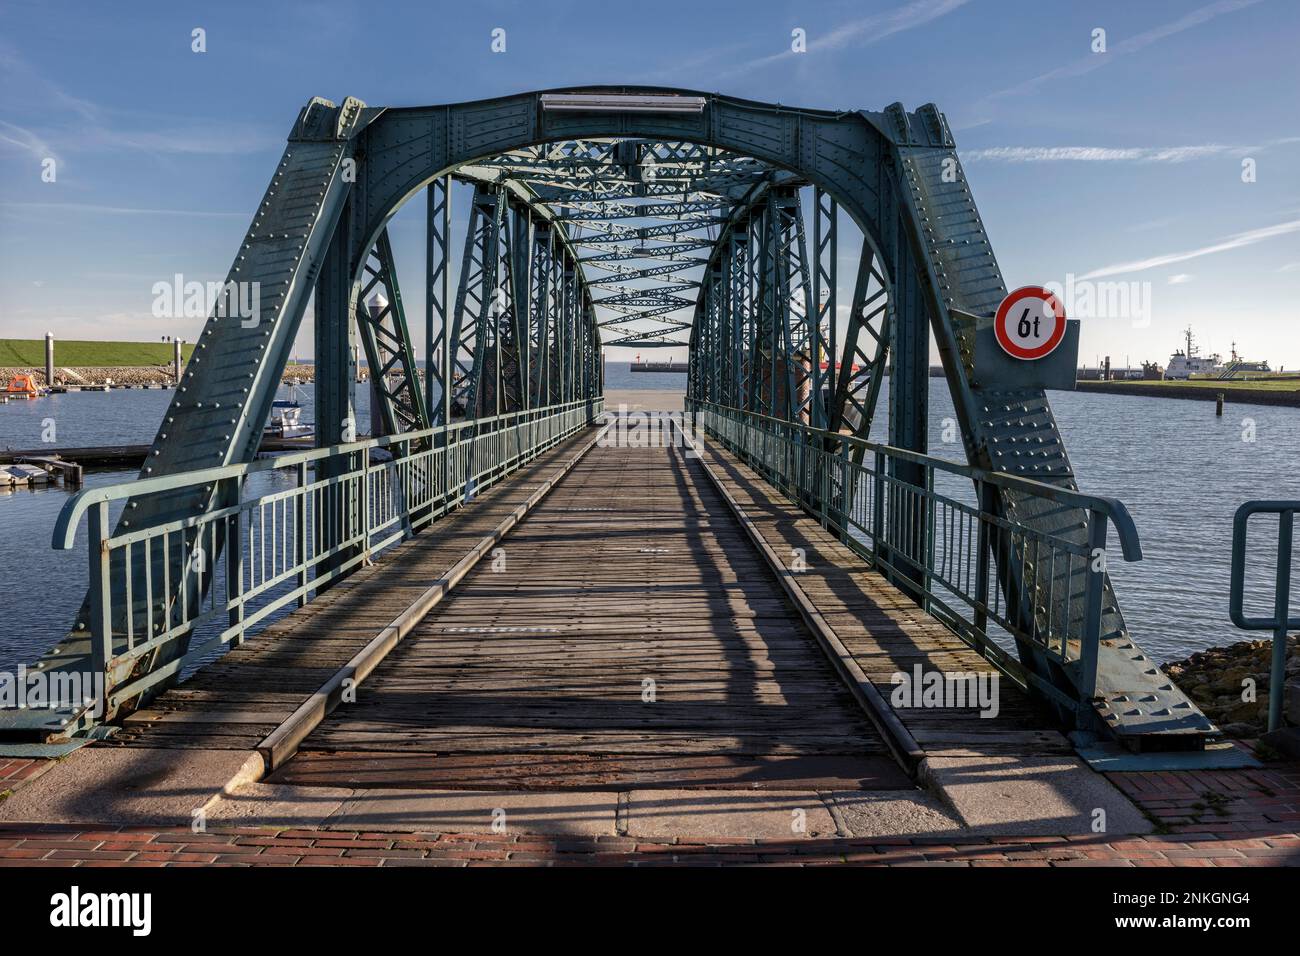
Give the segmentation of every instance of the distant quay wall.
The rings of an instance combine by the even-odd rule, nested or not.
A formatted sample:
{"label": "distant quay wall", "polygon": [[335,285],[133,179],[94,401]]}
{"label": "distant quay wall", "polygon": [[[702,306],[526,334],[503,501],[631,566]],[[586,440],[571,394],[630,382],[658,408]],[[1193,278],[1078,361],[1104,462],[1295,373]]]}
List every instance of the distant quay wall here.
{"label": "distant quay wall", "polygon": [[[173,367],[169,364],[154,366],[68,367],[55,366],[53,386],[71,388],[101,388],[107,385],[117,388],[174,387]],[[38,386],[48,388],[43,367],[13,366],[0,368],[0,390],[4,390],[15,377],[31,375]],[[282,377],[283,384],[302,384],[314,381],[314,365],[287,365]]]}
{"label": "distant quay wall", "polygon": [[1077,391],[1151,397],[1215,401],[1218,394],[1222,393],[1226,402],[1300,407],[1300,390],[1277,390],[1258,388],[1244,388],[1227,385],[1220,387],[1195,386],[1170,383],[1131,384],[1120,382],[1080,381],[1076,383]]}

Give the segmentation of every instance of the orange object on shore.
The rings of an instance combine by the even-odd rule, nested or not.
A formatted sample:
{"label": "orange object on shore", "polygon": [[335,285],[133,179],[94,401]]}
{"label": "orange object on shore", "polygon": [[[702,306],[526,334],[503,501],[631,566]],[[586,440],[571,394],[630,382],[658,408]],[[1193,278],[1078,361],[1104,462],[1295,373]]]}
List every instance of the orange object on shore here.
{"label": "orange object on shore", "polygon": [[6,391],[10,395],[21,395],[31,398],[39,396],[40,392],[33,375],[27,374],[15,376],[10,382]]}

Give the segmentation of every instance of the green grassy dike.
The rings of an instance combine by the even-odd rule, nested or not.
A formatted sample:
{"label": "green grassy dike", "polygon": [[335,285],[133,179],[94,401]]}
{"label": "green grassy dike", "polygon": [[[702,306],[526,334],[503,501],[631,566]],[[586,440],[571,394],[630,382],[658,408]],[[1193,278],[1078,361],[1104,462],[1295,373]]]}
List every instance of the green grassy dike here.
{"label": "green grassy dike", "polygon": [[1214,401],[1218,394],[1223,394],[1227,402],[1292,406],[1300,406],[1300,379],[1264,379],[1244,381],[1191,380],[1175,381],[1138,380],[1105,382],[1095,381],[1080,381],[1075,384],[1077,391],[1136,396],[1174,398]]}
{"label": "green grassy dike", "polygon": [[[117,367],[170,365],[173,358],[173,344],[169,342],[141,342],[62,340],[56,338],[54,355],[56,367]],[[0,339],[0,367],[28,367],[43,368],[45,359],[45,340]],[[187,362],[194,348],[193,344],[182,344],[183,357]]]}
{"label": "green grassy dike", "polygon": [[1089,386],[1098,391],[1120,385],[1138,388],[1167,387],[1194,389],[1207,389],[1213,391],[1238,390],[1300,391],[1300,377],[1274,377],[1272,378],[1220,380],[1201,379],[1181,380],[1134,380],[1103,382],[1088,382]]}

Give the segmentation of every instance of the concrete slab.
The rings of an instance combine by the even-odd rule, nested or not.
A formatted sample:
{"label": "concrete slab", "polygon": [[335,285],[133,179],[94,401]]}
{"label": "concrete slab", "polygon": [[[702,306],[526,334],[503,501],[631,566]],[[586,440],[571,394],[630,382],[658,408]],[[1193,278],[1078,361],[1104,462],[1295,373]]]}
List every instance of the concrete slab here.
{"label": "concrete slab", "polygon": [[955,838],[967,832],[955,812],[932,794],[920,790],[875,792],[859,791],[840,791],[826,795],[831,809],[850,836],[896,836],[950,834]]}
{"label": "concrete slab", "polygon": [[1213,769],[1257,769],[1263,766],[1249,751],[1230,742],[1207,743],[1202,751],[1134,753],[1119,743],[1111,742],[1076,748],[1076,754],[1093,769],[1100,772],[1153,772]]}
{"label": "concrete slab", "polygon": [[[1129,800],[1104,777],[1076,758],[1055,756],[1027,757],[1004,755],[952,757],[929,756],[922,769],[924,780],[950,804],[961,820],[974,834],[1003,835],[1095,835],[1100,832],[1115,835],[1144,834],[1152,831],[1153,825]],[[1104,811],[1104,831],[1093,829],[1098,810]]]}
{"label": "concrete slab", "polygon": [[195,810],[206,809],[225,789],[256,780],[264,766],[259,755],[239,750],[179,750],[91,747],[81,749],[35,779],[0,804],[0,820],[20,822],[132,824],[190,824]]}
{"label": "concrete slab", "polygon": [[273,784],[254,783],[241,786],[224,795],[207,810],[207,821],[255,826],[322,827],[328,818],[340,811],[346,802],[355,796],[356,791],[343,788],[307,787]]}
{"label": "concrete slab", "polygon": [[711,837],[784,840],[833,837],[838,834],[835,821],[819,795],[808,791],[770,791],[634,790],[628,796],[626,815],[627,836],[663,840],[679,837],[685,839],[707,839]]}
{"label": "concrete slab", "polygon": [[613,792],[523,792],[390,789],[358,790],[326,823],[328,827],[379,830],[449,832],[489,832],[497,820],[510,832],[562,835],[614,835],[618,794]]}

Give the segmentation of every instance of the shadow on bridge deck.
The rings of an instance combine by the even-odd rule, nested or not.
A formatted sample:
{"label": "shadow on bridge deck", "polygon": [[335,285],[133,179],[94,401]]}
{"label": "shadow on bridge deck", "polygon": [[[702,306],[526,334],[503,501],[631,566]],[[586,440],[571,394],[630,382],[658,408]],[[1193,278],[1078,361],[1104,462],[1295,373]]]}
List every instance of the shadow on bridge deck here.
{"label": "shadow on bridge deck", "polygon": [[624,790],[653,788],[894,789],[912,786],[832,669],[767,567],[715,491],[678,449],[596,447],[510,536],[491,560],[481,563],[362,684],[355,704],[341,706],[305,740],[297,757],[272,777],[275,782],[336,786],[492,790]]}
{"label": "shadow on bridge deck", "polygon": [[[679,448],[590,447],[591,431],[551,451],[443,520],[127,718],[116,737],[81,752],[0,806],[0,820],[184,822],[199,808],[221,822],[440,832],[481,831],[501,821],[512,831],[673,839],[694,834],[751,839],[944,833],[1087,834],[1096,807],[1108,810],[1111,833],[1147,832],[1149,825],[1121,793],[1071,755],[1065,740],[1025,698],[1003,682],[998,717],[982,720],[976,707],[899,709],[896,716],[925,753],[921,779],[943,799],[917,788],[840,676],[782,583],[737,518],[729,499],[742,509],[763,545],[780,557],[802,547],[810,566],[796,583],[879,694],[889,700],[893,675],[919,664],[927,670],[988,671],[989,666],[742,463],[711,445],[698,460]],[[356,686],[356,701],[339,704],[261,784],[258,780],[267,738],[380,632],[550,480],[551,492]]]}

